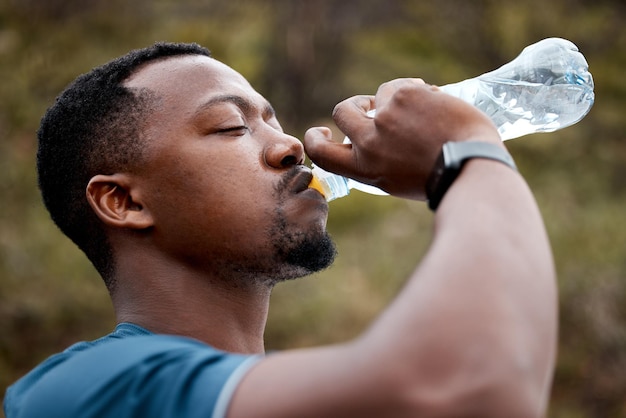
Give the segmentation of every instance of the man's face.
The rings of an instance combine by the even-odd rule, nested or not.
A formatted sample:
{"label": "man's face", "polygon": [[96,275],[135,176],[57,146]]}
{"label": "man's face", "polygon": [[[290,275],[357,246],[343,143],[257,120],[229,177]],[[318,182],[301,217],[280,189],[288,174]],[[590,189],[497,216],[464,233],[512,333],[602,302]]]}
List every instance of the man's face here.
{"label": "man's face", "polygon": [[273,284],[277,281],[301,276],[329,266],[335,256],[334,247],[325,230],[328,205],[320,193],[306,187],[311,177],[309,170],[302,166],[304,155],[301,143],[295,138],[284,133],[269,103],[239,74],[227,66],[211,58],[193,55],[170,58],[146,65],[126,81],[125,86],[135,89],[147,89],[157,96],[156,108],[148,117],[144,128],[147,151],[146,164],[137,168],[136,177],[141,186],[143,202],[154,219],[152,239],[157,247],[165,254],[188,268],[217,273],[222,277]]}

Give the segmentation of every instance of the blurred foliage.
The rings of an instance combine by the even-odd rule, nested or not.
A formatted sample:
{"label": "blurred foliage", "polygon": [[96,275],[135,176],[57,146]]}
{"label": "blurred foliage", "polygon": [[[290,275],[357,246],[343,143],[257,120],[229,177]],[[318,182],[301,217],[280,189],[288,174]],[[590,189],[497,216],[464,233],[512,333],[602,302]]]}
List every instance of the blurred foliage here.
{"label": "blurred foliage", "polygon": [[[577,125],[555,133],[530,136],[507,143],[535,193],[549,230],[559,274],[561,327],[559,356],[549,416],[559,418],[626,417],[626,114],[626,83],[623,76],[626,63],[626,4],[621,0],[475,0],[407,1],[282,0],[252,1],[230,0],[46,0],[6,0],[0,3],[0,139],[0,310],[0,390],[50,354],[77,340],[96,338],[114,327],[114,316],[103,285],[82,254],[54,228],[39,199],[34,168],[37,121],[63,87],[78,74],[130,50],[160,40],[198,42],[212,49],[214,56],[239,70],[273,103],[286,130],[300,136],[309,125],[328,124],[333,105],[354,94],[373,93],[381,82],[401,76],[419,76],[434,84],[444,84],[481,74],[513,59],[523,47],[545,37],[558,36],[573,40],[587,57],[596,83],[596,104],[586,119]],[[433,219],[423,204],[356,193],[331,205],[329,229],[338,243],[340,256],[334,267],[309,279],[284,284],[275,289],[267,334],[268,350],[336,342],[355,337],[390,302],[429,244]]]}

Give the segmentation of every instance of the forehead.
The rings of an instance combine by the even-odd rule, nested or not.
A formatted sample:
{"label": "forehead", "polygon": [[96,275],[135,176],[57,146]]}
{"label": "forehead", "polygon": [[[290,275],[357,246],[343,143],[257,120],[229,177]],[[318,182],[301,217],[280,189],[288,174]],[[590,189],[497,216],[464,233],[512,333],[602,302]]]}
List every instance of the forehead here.
{"label": "forehead", "polygon": [[259,103],[265,101],[251,86],[243,76],[228,66],[212,58],[200,55],[185,55],[167,58],[147,64],[128,78],[124,84],[127,88],[146,89],[155,92],[160,101],[168,108],[177,110],[177,113],[184,112],[192,112],[212,97],[227,95],[239,96],[244,98],[251,103]]}

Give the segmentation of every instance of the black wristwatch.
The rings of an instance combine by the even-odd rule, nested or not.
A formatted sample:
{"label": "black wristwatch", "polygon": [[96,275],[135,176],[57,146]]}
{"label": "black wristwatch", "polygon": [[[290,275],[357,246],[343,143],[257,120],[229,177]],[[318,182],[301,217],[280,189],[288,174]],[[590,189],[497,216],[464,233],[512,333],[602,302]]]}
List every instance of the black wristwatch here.
{"label": "black wristwatch", "polygon": [[517,171],[517,168],[510,154],[503,148],[491,143],[476,141],[469,141],[467,142],[449,142],[445,143],[426,184],[426,195],[428,199],[428,205],[431,210],[435,211],[439,205],[443,197],[460,172],[464,164],[468,159],[477,158],[482,158],[489,159],[501,162],[513,169]]}

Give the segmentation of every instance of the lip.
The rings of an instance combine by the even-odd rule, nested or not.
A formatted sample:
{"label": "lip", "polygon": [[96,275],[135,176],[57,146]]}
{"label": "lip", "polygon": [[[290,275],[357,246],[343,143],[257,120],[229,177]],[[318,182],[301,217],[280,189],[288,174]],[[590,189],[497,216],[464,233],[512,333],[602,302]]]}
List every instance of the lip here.
{"label": "lip", "polygon": [[309,185],[313,177],[311,170],[304,166],[301,168],[299,168],[297,174],[295,174],[293,179],[291,182],[291,189],[293,193],[300,193],[305,191],[309,189]]}

